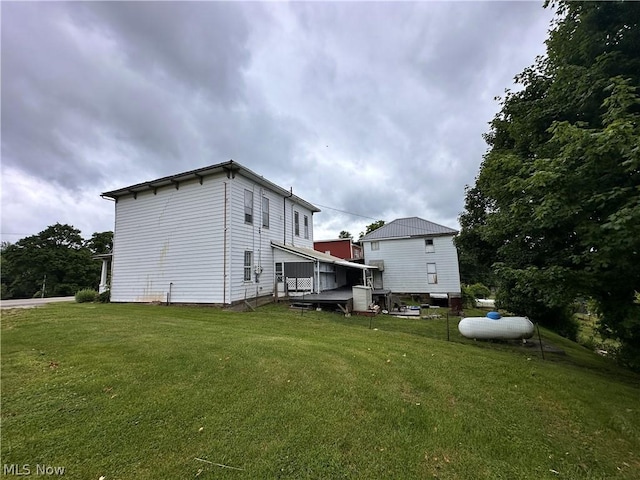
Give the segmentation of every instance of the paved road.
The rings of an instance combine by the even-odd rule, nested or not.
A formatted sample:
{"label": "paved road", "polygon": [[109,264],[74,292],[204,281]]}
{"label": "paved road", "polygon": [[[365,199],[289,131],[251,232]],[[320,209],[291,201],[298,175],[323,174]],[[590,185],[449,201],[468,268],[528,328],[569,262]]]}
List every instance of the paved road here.
{"label": "paved road", "polygon": [[0,308],[4,309],[7,308],[30,308],[49,303],[60,302],[68,302],[75,301],[75,296],[70,296],[68,297],[60,297],[38,298],[27,299],[11,300],[4,300],[0,302]]}

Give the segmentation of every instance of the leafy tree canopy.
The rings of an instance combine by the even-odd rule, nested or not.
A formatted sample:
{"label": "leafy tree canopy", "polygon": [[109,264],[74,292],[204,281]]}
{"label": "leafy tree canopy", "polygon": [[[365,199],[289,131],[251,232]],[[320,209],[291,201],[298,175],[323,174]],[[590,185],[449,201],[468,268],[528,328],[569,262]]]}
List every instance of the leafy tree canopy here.
{"label": "leafy tree canopy", "polygon": [[353,239],[353,237],[350,232],[346,231],[342,230],[344,231],[341,231],[338,237],[338,238],[343,239]]}
{"label": "leafy tree canopy", "polygon": [[111,250],[112,232],[95,233],[89,241],[85,242],[81,236],[80,231],[71,226],[56,223],[36,235],[26,237],[13,244],[2,244],[2,298],[29,298],[35,295],[41,295],[43,284],[46,296],[72,295],[82,288],[94,288],[99,284],[101,265],[91,255],[98,253],[105,253]]}
{"label": "leafy tree canopy", "polygon": [[621,357],[630,365],[640,368],[640,306],[634,302],[635,292],[640,290],[640,73],[640,2],[559,2],[551,4],[558,12],[547,43],[547,54],[517,76],[516,81],[524,88],[516,92],[507,92],[485,138],[489,146],[474,186],[466,188],[465,211],[460,216],[461,232],[456,242],[460,250],[461,266],[468,281],[479,281],[498,286],[497,300],[503,307],[565,331],[569,304],[579,295],[594,298],[601,314],[601,331],[622,343]]}
{"label": "leafy tree canopy", "polygon": [[360,239],[366,235],[381,227],[385,225],[385,221],[383,220],[379,220],[367,225],[366,230],[365,232],[361,232],[359,237]]}
{"label": "leafy tree canopy", "polygon": [[91,238],[85,242],[85,246],[90,250],[92,254],[104,254],[111,253],[112,249],[113,239],[113,231],[107,231],[105,232],[99,232],[93,233]]}

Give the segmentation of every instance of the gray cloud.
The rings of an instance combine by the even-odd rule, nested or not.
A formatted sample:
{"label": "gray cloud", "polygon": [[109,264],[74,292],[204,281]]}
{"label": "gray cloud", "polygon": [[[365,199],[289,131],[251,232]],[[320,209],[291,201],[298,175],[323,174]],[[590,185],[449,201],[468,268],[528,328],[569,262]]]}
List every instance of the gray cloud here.
{"label": "gray cloud", "polygon": [[[233,158],[306,199],[365,217],[344,214],[327,208],[315,217],[316,236],[334,236],[346,228],[356,235],[374,219],[416,215],[454,227],[463,204],[464,185],[473,181],[486,147],[481,137],[499,106],[492,98],[511,86],[512,78],[542,52],[551,14],[536,3],[474,2],[374,3],[76,2],[68,3],[4,3],[2,19],[2,98],[3,240],[7,232],[35,233],[71,211],[74,216],[65,221],[98,231],[112,228],[113,217],[103,214],[110,206],[97,196],[102,191]],[[47,211],[48,202],[23,193],[30,189],[60,197],[58,208]],[[82,197],[85,209],[64,208],[64,202]]]}

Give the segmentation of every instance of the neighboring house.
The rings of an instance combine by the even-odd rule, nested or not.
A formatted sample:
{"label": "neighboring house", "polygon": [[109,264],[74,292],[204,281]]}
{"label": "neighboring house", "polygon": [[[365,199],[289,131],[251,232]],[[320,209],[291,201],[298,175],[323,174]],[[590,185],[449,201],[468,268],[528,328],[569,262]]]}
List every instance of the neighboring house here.
{"label": "neighboring house", "polygon": [[364,259],[361,246],[354,244],[350,238],[342,238],[340,239],[326,240],[314,241],[314,249],[343,259],[355,261]]}
{"label": "neighboring house", "polygon": [[366,264],[379,267],[373,273],[374,289],[388,289],[397,294],[429,294],[432,299],[448,299],[460,296],[461,289],[457,250],[452,240],[458,231],[417,217],[396,219],[364,236],[360,241],[363,246]]}
{"label": "neighboring house", "polygon": [[110,292],[112,302],[162,302],[230,305],[254,298],[289,293],[286,284],[293,283],[292,290],[320,292],[323,285],[340,286],[340,269],[361,269],[363,265],[337,265],[338,259],[327,256],[319,259],[313,249],[313,214],[320,211],[317,207],[234,161],[223,163],[146,182],[103,193],[102,196],[115,200],[115,221]]}

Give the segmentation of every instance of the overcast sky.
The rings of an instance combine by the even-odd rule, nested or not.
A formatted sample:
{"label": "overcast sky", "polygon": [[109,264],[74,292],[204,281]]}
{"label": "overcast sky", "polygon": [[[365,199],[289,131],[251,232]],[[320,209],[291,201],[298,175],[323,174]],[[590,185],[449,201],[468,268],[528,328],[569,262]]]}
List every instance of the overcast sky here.
{"label": "overcast sky", "polygon": [[486,148],[482,136],[500,106],[494,98],[513,86],[513,78],[542,53],[553,13],[538,2],[308,3],[132,2],[13,3],[1,2],[2,240],[14,242],[57,222],[72,224],[88,239],[92,233],[114,229],[114,203],[99,197],[101,192],[233,159],[322,209],[314,217],[315,239],[334,238],[344,229],[356,236],[373,220],[417,216],[457,229],[466,184],[473,183]]}

